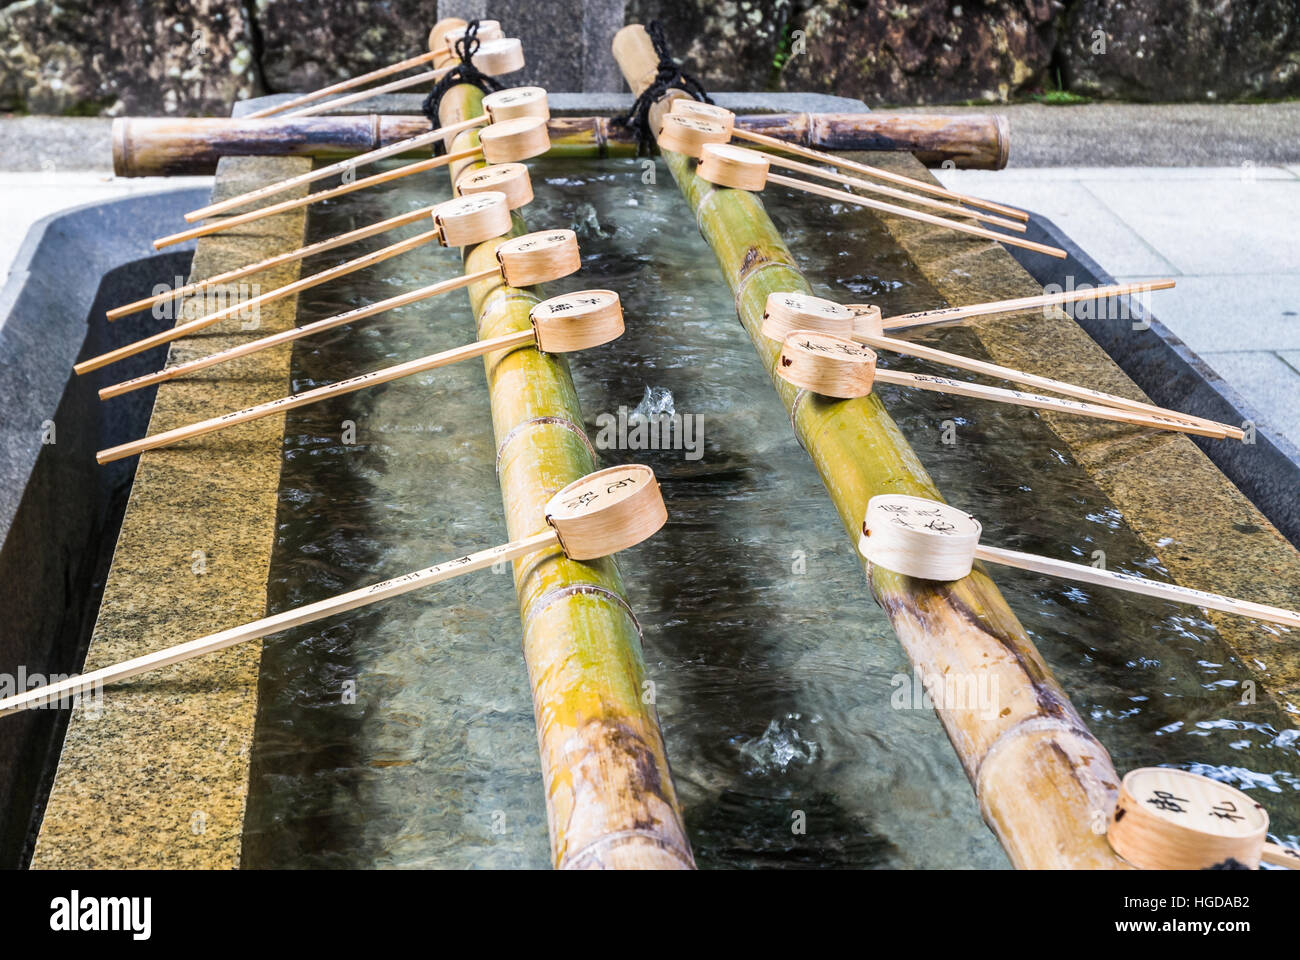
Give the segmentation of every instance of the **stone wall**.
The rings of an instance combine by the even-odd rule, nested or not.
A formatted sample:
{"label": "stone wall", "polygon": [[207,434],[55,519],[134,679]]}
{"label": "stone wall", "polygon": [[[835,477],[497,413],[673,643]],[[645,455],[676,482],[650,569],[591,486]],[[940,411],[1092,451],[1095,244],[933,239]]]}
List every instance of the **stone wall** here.
{"label": "stone wall", "polygon": [[712,90],[806,90],[860,98],[876,105],[1013,99],[1058,86],[1091,96],[1146,100],[1227,100],[1300,95],[1300,0],[915,0],[487,0],[311,0],[25,0],[0,2],[0,110],[40,113],[225,115],[233,99],[269,92],[314,88],[420,51],[437,12],[486,12],[525,40],[530,66],[510,80],[538,82],[556,90],[620,89],[604,37],[622,22],[664,21],[673,48]]}

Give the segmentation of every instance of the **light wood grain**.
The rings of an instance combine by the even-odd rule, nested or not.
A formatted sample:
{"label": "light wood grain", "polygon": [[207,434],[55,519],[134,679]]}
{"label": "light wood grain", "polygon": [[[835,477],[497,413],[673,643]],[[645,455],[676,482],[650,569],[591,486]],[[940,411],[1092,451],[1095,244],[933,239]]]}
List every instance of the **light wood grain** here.
{"label": "light wood grain", "polygon": [[480,151],[476,148],[456,153],[415,162],[329,189],[209,223],[157,239],[152,243],[155,249],[160,249],[196,238],[228,230],[266,217],[275,215],[401,178],[446,166],[459,160],[478,155]]}
{"label": "light wood grain", "polygon": [[104,464],[237,425],[311,404],[326,399],[452,364],[493,351],[535,342],[532,329],[474,343],[434,354],[327,385],[170,430],[98,452],[97,462]]}
{"label": "light wood grain", "polygon": [[527,538],[473,553],[433,566],[206,636],[0,700],[0,717],[35,707],[66,702],[73,697],[147,672],[219,651],[246,641],[266,636],[393,597],[508,561],[558,542],[554,529]]}
{"label": "light wood grain", "polygon": [[156,372],[144,375],[103,388],[99,392],[100,399],[105,400],[149,386],[177,378],[209,367],[363,319],[451,291],[499,274],[499,268],[459,276],[325,318],[240,344],[212,354],[176,364]]}

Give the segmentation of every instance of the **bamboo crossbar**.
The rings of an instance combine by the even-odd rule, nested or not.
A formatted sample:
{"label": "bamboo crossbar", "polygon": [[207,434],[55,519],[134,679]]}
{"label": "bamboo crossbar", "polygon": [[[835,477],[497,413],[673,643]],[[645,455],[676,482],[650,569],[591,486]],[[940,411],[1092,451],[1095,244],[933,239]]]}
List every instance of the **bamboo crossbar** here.
{"label": "bamboo crossbar", "polygon": [[[870,586],[913,664],[926,675],[986,676],[997,682],[999,710],[967,710],[939,707],[935,709],[972,783],[984,817],[1015,866],[1029,868],[1122,868],[1103,836],[1089,827],[1114,807],[1119,781],[1105,748],[1092,736],[992,581],[980,570],[953,584],[911,580],[873,566]],[[755,193],[717,189],[694,175],[690,159],[668,151],[663,157],[713,251],[736,298],[737,311],[828,490],[844,526],[855,542],[868,500],[877,492],[901,492],[941,499],[934,484],[877,397],[828,402],[789,386],[774,373],[780,346],[760,333],[767,296],[778,291],[811,291]],[[653,76],[657,58],[644,28],[633,24],[615,35],[614,54],[635,95],[645,87],[633,79]],[[673,90],[650,111],[656,129],[671,98],[685,94]]]}
{"label": "bamboo crossbar", "polygon": [[[113,125],[114,174],[129,177],[211,174],[221,156],[292,155],[335,160],[381,148],[430,132],[430,123],[420,115],[361,114],[346,116],[239,118],[117,118]],[[911,152],[929,166],[938,167],[948,161],[960,169],[1001,169],[1007,158],[1006,130],[1001,118],[990,115],[950,116],[941,115],[782,113],[738,116],[736,127],[803,147],[834,151],[886,150]],[[584,152],[593,155],[630,155],[636,152],[635,138],[607,117],[553,117],[548,125],[554,153]]]}

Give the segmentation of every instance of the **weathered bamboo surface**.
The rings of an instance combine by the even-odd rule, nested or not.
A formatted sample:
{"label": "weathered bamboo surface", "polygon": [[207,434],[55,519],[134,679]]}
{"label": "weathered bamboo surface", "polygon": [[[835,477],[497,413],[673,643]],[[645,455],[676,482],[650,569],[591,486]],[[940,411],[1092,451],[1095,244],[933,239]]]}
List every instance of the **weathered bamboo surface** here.
{"label": "weathered bamboo surface", "polygon": [[[71,718],[31,864],[37,869],[238,868],[258,697],[259,640],[104,689],[102,713],[77,709]],[[236,436],[143,455],[139,461],[85,664],[88,671],[263,616],[275,531],[284,419],[281,414],[241,428]],[[149,432],[167,430],[211,413],[281,396],[291,380],[288,345],[239,360],[227,377],[177,381],[158,388]],[[302,210],[269,218],[241,232],[204,238],[198,243],[190,278],[196,279],[302,246],[307,215]],[[297,300],[288,298],[262,308],[257,330],[241,330],[235,323],[216,334],[178,340],[171,345],[172,358],[186,359],[294,325]],[[218,194],[234,195],[308,170],[307,159],[233,158],[223,161],[217,183]],[[258,282],[267,289],[294,281],[301,267],[296,261],[263,273]]]}
{"label": "weathered bamboo surface", "polygon": [[[643,699],[646,677],[638,623],[629,605],[615,558],[581,562],[567,559],[558,548],[548,548],[515,561],[514,573],[523,627],[523,650],[532,686],[554,866],[567,869],[690,869],[695,866],[681,818],[655,707]],[[564,356],[528,347],[486,355],[485,365],[498,450],[498,468],[509,537],[515,540],[545,530],[544,506],[550,495],[598,467]],[[469,287],[480,339],[529,329],[529,311],[542,297],[533,289],[516,289],[495,278]],[[443,99],[441,121],[449,123],[480,112],[481,93],[462,85]],[[471,272],[495,265],[498,240],[465,249],[465,270]],[[476,130],[457,136],[455,150],[477,143]],[[515,211],[513,236],[527,231],[519,211]]]}
{"label": "weathered bamboo surface", "polygon": [[[985,818],[1015,866],[1025,868],[1122,868],[1099,829],[1116,796],[1119,782],[1106,749],[1092,736],[992,581],[978,567],[967,579],[947,584],[913,580],[876,568],[869,571],[871,587],[914,666],[927,676],[982,679],[999,694],[988,708],[936,710],[975,790]],[[768,293],[811,290],[757,196],[743,191],[718,189],[694,175],[689,158],[668,151],[663,155],[732,288],[740,318],[790,414],[798,436],[815,463],[850,538],[855,542],[868,499],[878,493],[902,493],[942,499],[920,461],[876,396],[832,402],[797,390],[773,373],[780,346],[759,333]],[[614,53],[635,94],[641,89],[632,78],[652,76],[656,57],[643,27],[630,25],[615,36]],[[654,123],[667,108],[668,97],[651,110]]]}
{"label": "weathered bamboo surface", "polygon": [[[129,177],[209,174],[222,156],[274,155],[337,159],[375,149],[430,131],[428,121],[420,115],[369,115],[247,119],[213,118],[118,118],[112,127],[115,175]],[[948,116],[935,114],[830,114],[786,113],[737,117],[740,127],[818,149],[912,151],[926,164],[937,166],[951,160],[958,168],[999,169],[1007,162],[1008,140],[1004,119],[991,115]],[[630,155],[638,147],[626,130],[605,117],[553,117],[548,126],[553,145],[551,154]]]}

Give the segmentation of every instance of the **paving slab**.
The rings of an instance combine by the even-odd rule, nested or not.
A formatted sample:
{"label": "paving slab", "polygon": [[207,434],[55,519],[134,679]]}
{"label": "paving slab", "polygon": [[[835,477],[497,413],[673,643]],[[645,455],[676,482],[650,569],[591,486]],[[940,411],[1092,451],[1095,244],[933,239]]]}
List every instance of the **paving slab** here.
{"label": "paving slab", "polygon": [[[1152,294],[1152,311],[1194,351],[1201,354],[1248,350],[1300,350],[1300,279],[1292,275],[1238,273],[1229,275],[1178,276],[1176,288]],[[1116,274],[1120,282],[1151,279],[1150,275]]]}
{"label": "paving slab", "polygon": [[[1300,273],[1300,245],[1294,240],[1294,226],[1300,214],[1300,180],[1278,181],[1241,181],[1229,184],[1211,180],[1168,181],[1156,174],[1146,181],[1094,181],[1086,185],[1118,217],[1185,274],[1234,273],[1238,271]],[[1120,263],[1113,272],[1134,272]]]}
{"label": "paving slab", "polygon": [[967,171],[942,171],[934,171],[942,182],[957,189],[1033,212],[1052,220],[1112,273],[1124,272],[1146,276],[1175,276],[1180,272],[1083,184],[1070,178],[1050,179],[1046,178],[998,180],[969,177]]}
{"label": "paving slab", "polygon": [[1239,351],[1235,352],[1210,352],[1201,355],[1213,368],[1232,383],[1260,412],[1274,428],[1292,437],[1300,433],[1296,428],[1300,421],[1300,368],[1292,364],[1300,360],[1300,351],[1288,352],[1294,361],[1288,362],[1276,353],[1264,351]]}
{"label": "paving slab", "polygon": [[8,276],[12,263],[32,225],[48,215],[83,204],[115,200],[128,195],[211,187],[212,177],[120,178],[99,171],[60,172],[0,172],[0,196],[4,197],[4,222],[0,232],[0,286]]}

